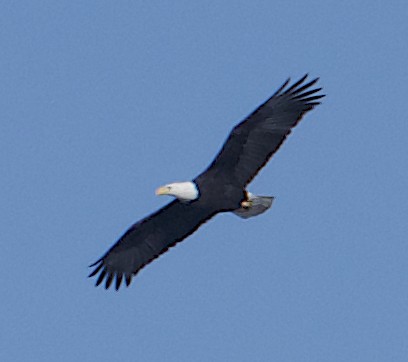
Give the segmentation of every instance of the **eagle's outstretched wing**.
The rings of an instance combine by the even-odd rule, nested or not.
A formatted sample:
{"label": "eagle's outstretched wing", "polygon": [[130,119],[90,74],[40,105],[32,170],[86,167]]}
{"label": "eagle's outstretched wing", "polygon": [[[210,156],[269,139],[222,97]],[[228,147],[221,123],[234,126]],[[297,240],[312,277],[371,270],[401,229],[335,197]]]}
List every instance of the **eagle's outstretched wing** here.
{"label": "eagle's outstretched wing", "polygon": [[105,289],[109,288],[114,278],[116,291],[120,287],[123,277],[128,287],[131,282],[133,276],[146,265],[180,241],[194,232],[202,224],[214,215],[215,212],[195,206],[194,202],[189,204],[182,203],[177,200],[175,200],[153,214],[132,225],[120,239],[109,249],[107,253],[96,262],[90,266],[95,268],[89,277],[92,277],[99,273],[96,283],[97,286],[105,280]]}
{"label": "eagle's outstretched wing", "polygon": [[244,188],[256,175],[278,149],[303,116],[315,106],[321,103],[317,101],[325,95],[316,95],[322,88],[313,88],[318,78],[306,83],[307,75],[306,75],[288,88],[289,79],[277,90],[275,94],[259,107],[243,121],[233,128],[222,148],[211,164],[197,179],[198,180],[202,177],[207,177],[211,174],[227,178],[237,186]]}

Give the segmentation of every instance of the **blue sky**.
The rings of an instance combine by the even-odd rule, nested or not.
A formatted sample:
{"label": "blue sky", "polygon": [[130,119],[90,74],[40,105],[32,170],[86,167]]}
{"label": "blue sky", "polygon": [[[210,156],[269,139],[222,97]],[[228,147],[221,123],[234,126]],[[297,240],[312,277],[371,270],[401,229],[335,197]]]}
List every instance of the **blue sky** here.
{"label": "blue sky", "polygon": [[[408,76],[407,24],[408,4],[404,1],[315,1],[211,1],[199,4],[194,2],[88,1],[3,1],[0,13],[0,134],[1,250],[2,292],[0,318],[0,359],[6,361],[368,361],[406,361],[408,353],[408,306],[407,190],[408,166],[406,101]],[[289,75],[296,79],[306,72],[319,77],[327,95],[323,104],[308,115],[249,188],[256,193],[277,196],[271,211],[246,222],[233,215],[218,216],[185,241],[143,270],[129,288],[117,293],[94,287],[87,266],[101,256],[132,223],[168,202],[154,195],[155,188],[167,182],[192,179],[211,161],[232,127],[275,91]]]}

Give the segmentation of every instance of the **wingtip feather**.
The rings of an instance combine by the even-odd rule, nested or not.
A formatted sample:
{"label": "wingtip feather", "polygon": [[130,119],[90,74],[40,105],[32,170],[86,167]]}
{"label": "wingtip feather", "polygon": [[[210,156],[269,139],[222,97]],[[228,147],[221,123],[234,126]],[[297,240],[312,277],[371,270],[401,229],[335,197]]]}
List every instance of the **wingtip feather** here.
{"label": "wingtip feather", "polygon": [[116,274],[116,278],[115,287],[116,291],[118,291],[120,287],[122,281],[123,275],[124,274],[119,273],[121,274],[117,273],[119,274]]}
{"label": "wingtip feather", "polygon": [[[101,262],[88,276],[88,278],[91,277],[95,276],[100,270],[103,266],[103,263]],[[96,265],[95,263],[90,266],[91,267],[97,265],[97,263]]]}
{"label": "wingtip feather", "polygon": [[289,83],[291,79],[290,76],[279,88],[272,96],[271,98],[272,98],[282,92]]}
{"label": "wingtip feather", "polygon": [[101,257],[100,259],[99,259],[95,262],[94,263],[89,265],[88,267],[92,267],[95,266],[103,260]]}
{"label": "wingtip feather", "polygon": [[113,274],[111,273],[109,273],[106,279],[105,285],[105,289],[109,289],[110,286],[112,282],[113,278]]}
{"label": "wingtip feather", "polygon": [[125,282],[127,287],[129,287],[129,286],[131,283],[132,279],[132,275],[130,274],[126,274],[125,277]]}
{"label": "wingtip feather", "polygon": [[305,75],[292,85],[284,92],[284,94],[288,94],[290,93],[303,83],[307,78],[308,77],[308,73],[305,74]]}
{"label": "wingtip feather", "polygon": [[102,282],[104,278],[105,277],[107,272],[106,269],[103,269],[100,274],[95,284],[97,286],[99,286]]}

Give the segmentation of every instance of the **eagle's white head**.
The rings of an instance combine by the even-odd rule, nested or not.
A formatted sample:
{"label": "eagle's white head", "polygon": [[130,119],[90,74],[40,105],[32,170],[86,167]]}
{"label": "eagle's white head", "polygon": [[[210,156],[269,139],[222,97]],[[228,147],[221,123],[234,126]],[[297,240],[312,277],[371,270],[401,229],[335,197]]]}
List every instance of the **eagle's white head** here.
{"label": "eagle's white head", "polygon": [[198,188],[195,183],[189,181],[187,182],[178,182],[167,184],[158,188],[156,191],[156,195],[168,195],[173,196],[183,202],[191,201],[195,200],[199,197],[199,193]]}

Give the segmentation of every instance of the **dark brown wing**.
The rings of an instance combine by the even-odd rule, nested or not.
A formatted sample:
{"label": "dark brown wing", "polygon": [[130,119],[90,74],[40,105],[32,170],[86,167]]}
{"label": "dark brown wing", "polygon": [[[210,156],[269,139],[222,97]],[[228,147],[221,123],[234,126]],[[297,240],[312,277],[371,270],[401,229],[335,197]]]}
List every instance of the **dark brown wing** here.
{"label": "dark brown wing", "polygon": [[275,94],[233,129],[223,146],[221,150],[207,170],[196,179],[210,175],[218,175],[228,179],[237,186],[244,188],[256,175],[259,171],[279,148],[291,131],[305,114],[321,102],[316,101],[325,95],[315,95],[322,89],[313,87],[318,80],[318,78],[306,83],[307,75],[306,75],[287,89],[289,79],[281,86]]}
{"label": "dark brown wing", "polygon": [[88,277],[93,277],[99,273],[96,283],[97,286],[105,280],[105,289],[109,288],[115,277],[115,288],[118,290],[124,277],[127,287],[131,282],[132,278],[139,270],[180,241],[197,230],[199,226],[210,218],[215,214],[213,211],[202,207],[199,201],[187,204],[175,200],[153,214],[138,222],[129,228],[127,232],[119,239],[117,243],[110,248],[106,254],[90,267],[96,267]]}

